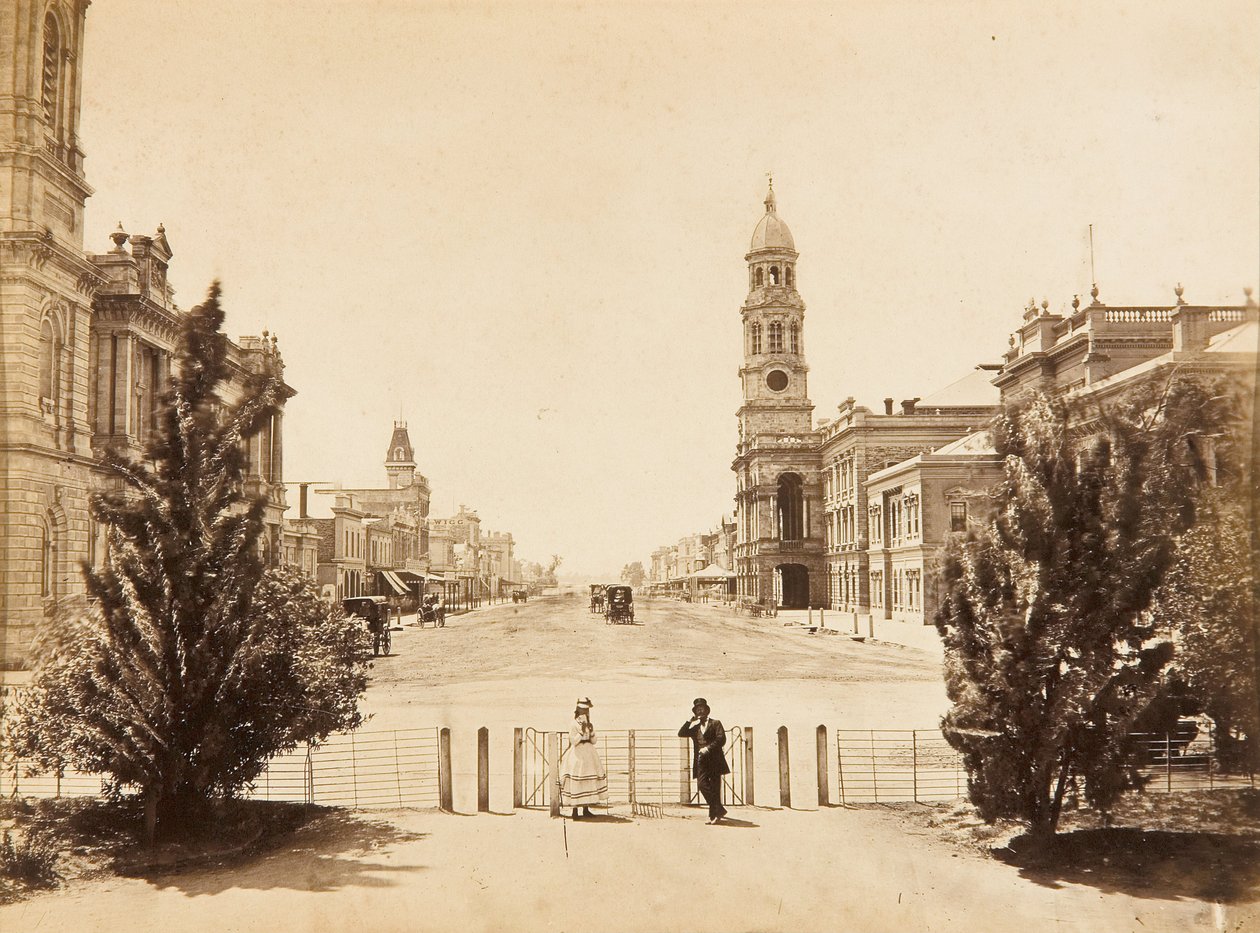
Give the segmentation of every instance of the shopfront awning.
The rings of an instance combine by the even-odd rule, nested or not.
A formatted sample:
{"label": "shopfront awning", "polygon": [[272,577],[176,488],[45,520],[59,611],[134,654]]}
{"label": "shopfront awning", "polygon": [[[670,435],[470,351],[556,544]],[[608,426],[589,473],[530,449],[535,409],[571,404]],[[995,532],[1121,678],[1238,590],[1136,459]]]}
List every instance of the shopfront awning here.
{"label": "shopfront awning", "polygon": [[410,594],[410,589],[399,577],[394,571],[379,571],[381,577],[395,595],[405,596]]}
{"label": "shopfront awning", "polygon": [[401,579],[403,583],[408,585],[423,584],[426,579],[424,575],[412,571],[404,570],[397,570],[392,572]]}

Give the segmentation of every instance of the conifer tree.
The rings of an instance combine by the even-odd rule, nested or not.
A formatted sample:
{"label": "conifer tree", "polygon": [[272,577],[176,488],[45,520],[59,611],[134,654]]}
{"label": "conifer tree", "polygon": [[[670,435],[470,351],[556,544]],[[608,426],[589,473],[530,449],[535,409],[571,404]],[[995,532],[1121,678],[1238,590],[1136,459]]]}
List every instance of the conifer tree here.
{"label": "conifer tree", "polygon": [[1158,690],[1160,674],[1172,656],[1172,644],[1158,638],[1148,609],[1172,558],[1178,535],[1193,523],[1203,441],[1227,420],[1229,399],[1196,382],[1175,379],[1164,385],[1148,385],[1104,410],[1042,395],[1005,410],[994,422],[994,446],[1005,459],[1005,477],[996,494],[996,517],[982,532],[950,542],[943,566],[945,596],[935,622],[944,639],[946,688],[953,705],[941,724],[947,740],[963,754],[971,797],[984,819],[1021,818],[1042,839],[1055,833],[1066,789],[1078,785],[1089,804],[1106,812],[1121,792],[1140,783],[1126,739],[1132,724]]}
{"label": "conifer tree", "polygon": [[1204,712],[1213,720],[1218,761],[1229,770],[1260,771],[1260,691],[1257,686],[1255,660],[1260,652],[1260,633],[1257,626],[1253,565],[1244,504],[1238,489],[1229,489],[1214,497],[1201,520],[1180,539],[1172,565],[1156,595],[1154,607],[1156,621],[1177,634],[1175,668]]}
{"label": "conifer tree", "polygon": [[360,722],[355,703],[365,684],[366,634],[321,603],[312,585],[293,571],[264,572],[259,549],[265,502],[242,492],[246,444],[278,409],[285,387],[276,375],[255,375],[237,405],[226,407],[218,391],[229,377],[229,344],[223,332],[219,285],[214,283],[205,302],[185,315],[159,425],[142,461],[110,453],[103,462],[122,481],[120,492],[94,496],[90,510],[108,534],[107,560],[101,569],[84,568],[94,609],[58,619],[41,646],[31,694],[21,717],[23,750],[49,767],[69,767],[106,774],[118,787],[139,786],[146,801],[146,828],[167,835],[197,822],[211,797],[235,795],[256,778],[271,755]]}

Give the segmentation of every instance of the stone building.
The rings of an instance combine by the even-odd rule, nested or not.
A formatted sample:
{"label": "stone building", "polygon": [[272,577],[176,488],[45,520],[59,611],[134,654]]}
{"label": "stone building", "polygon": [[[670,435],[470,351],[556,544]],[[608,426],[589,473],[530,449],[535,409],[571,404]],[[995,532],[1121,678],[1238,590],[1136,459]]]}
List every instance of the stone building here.
{"label": "stone building", "polygon": [[[108,251],[90,255],[83,250],[84,206],[92,191],[86,180],[78,131],[87,0],[5,3],[0,22],[0,160],[5,196],[0,208],[0,509],[0,668],[25,666],[34,632],[59,606],[84,599],[81,563],[97,564],[103,557],[103,532],[93,526],[86,509],[90,495],[116,483],[98,465],[101,452],[110,447],[137,456],[151,436],[170,372],[181,315],[167,277],[173,250],[161,225],[153,236],[129,236],[120,226]],[[268,498],[263,548],[269,563],[280,561],[284,510],[282,421],[280,415],[250,444],[247,491]],[[266,335],[242,339],[230,349],[234,377],[223,400],[233,403],[252,373],[284,374],[275,339]]]}
{"label": "stone building", "polygon": [[822,606],[866,612],[870,601],[865,483],[868,473],[951,442],[983,425],[994,412],[998,392],[987,382],[989,374],[980,369],[928,398],[907,400],[896,413],[888,398],[882,415],[847,400],[834,420],[815,421],[808,393],[804,333],[804,304],[797,289],[797,250],[788,226],[779,218],[772,186],[764,200],[765,212],[755,229],[747,256],[749,292],[741,310],[744,335],[744,358],[740,373],[744,401],[738,413],[739,439],[732,468],[736,475],[736,538],[734,549],[737,594],[744,599],[791,608]]}
{"label": "stone building", "polygon": [[429,534],[428,521],[431,493],[429,480],[418,471],[406,421],[395,421],[385,458],[387,486],[382,488],[353,488],[315,489],[318,494],[339,497],[350,496],[367,517],[390,518],[399,530],[411,526],[416,537],[410,541],[402,540],[395,549],[395,567],[415,573],[423,573],[427,568],[426,562],[429,552]]}
{"label": "stone building", "polygon": [[1177,366],[1181,371],[1232,372],[1254,379],[1257,344],[1245,336],[1254,333],[1258,310],[1250,288],[1244,289],[1244,302],[1239,305],[1193,305],[1186,302],[1181,284],[1174,289],[1175,301],[1171,306],[1109,306],[1099,301],[1099,288],[1092,287],[1090,304],[1083,307],[1076,295],[1067,314],[1051,313],[1049,302],[1027,304],[1019,330],[1011,335],[1002,365],[994,380],[1006,402],[1038,390],[1054,395],[1097,390],[1105,384],[1110,393],[1140,375]]}
{"label": "stone building", "polygon": [[789,609],[819,603],[824,597],[823,509],[820,476],[819,435],[813,424],[813,405],[808,396],[803,327],[805,306],[797,289],[797,253],[791,231],[778,216],[776,198],[772,184],[764,201],[765,212],[755,228],[746,257],[749,291],[741,309],[744,358],[739,372],[744,400],[739,410],[737,455],[731,466],[736,475],[736,520],[738,527],[735,555],[738,595],[755,600],[774,601]]}
{"label": "stone building", "polygon": [[951,534],[966,534],[969,528],[987,522],[993,515],[992,490],[1003,477],[1003,468],[986,431],[979,431],[939,448],[871,473],[864,486],[868,503],[866,547],[870,592],[869,605],[857,621],[859,630],[887,641],[929,647],[938,640],[932,622],[942,597],[939,577],[940,559]]}
{"label": "stone building", "polygon": [[[1030,301],[1001,365],[989,375],[1005,401],[1015,401],[1034,391],[1104,403],[1144,383],[1162,387],[1174,374],[1233,378],[1244,388],[1246,397],[1254,397],[1260,326],[1260,311],[1247,289],[1242,305],[1193,306],[1186,303],[1179,285],[1173,306],[1105,306],[1093,288],[1091,304],[1083,308],[1074,298],[1070,315],[1051,314],[1048,300],[1039,307]],[[867,608],[855,607],[854,628],[883,639],[928,647],[938,642],[931,622],[941,599],[935,571],[950,535],[992,518],[992,492],[1003,476],[1002,465],[983,431],[872,473],[862,487],[868,503],[865,551],[871,595]],[[1226,475],[1245,473],[1248,464],[1219,462],[1214,446],[1204,448],[1208,482],[1217,483]],[[1081,444],[1089,443],[1089,427],[1083,424],[1079,431]]]}
{"label": "stone building", "polygon": [[996,412],[997,391],[989,382],[994,372],[989,368],[979,368],[953,384],[922,399],[904,400],[895,412],[892,399],[885,399],[883,413],[873,412],[848,398],[839,408],[835,421],[820,422],[820,454],[825,519],[824,542],[827,558],[827,583],[822,606],[865,615],[884,602],[884,592],[889,579],[882,568],[869,564],[870,528],[879,528],[889,514],[878,497],[871,499],[865,483],[872,474],[911,457],[932,452],[984,426]]}
{"label": "stone building", "polygon": [[326,597],[337,599],[369,595],[367,527],[364,520],[371,516],[357,507],[351,496],[343,494],[337,497],[331,510],[332,518],[308,518],[303,521],[314,529],[319,538],[317,581]]}

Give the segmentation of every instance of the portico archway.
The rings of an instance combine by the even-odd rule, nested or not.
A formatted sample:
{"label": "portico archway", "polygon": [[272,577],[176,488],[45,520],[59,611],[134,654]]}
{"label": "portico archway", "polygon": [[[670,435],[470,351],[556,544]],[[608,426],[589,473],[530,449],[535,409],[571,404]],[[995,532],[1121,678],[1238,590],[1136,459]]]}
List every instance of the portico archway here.
{"label": "portico archway", "polygon": [[775,568],[780,599],[780,606],[785,609],[809,608],[809,580],[808,569],[802,564],[781,564]]}

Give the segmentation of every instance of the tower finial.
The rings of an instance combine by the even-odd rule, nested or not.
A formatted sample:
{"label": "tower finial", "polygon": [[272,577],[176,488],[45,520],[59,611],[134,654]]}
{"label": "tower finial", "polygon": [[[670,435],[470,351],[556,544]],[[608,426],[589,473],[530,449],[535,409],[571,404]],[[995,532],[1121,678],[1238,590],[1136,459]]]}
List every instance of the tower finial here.
{"label": "tower finial", "polygon": [[767,194],[764,202],[767,213],[774,213],[776,209],[776,200],[773,188],[773,179],[772,172],[767,172],[768,181],[769,185]]}

